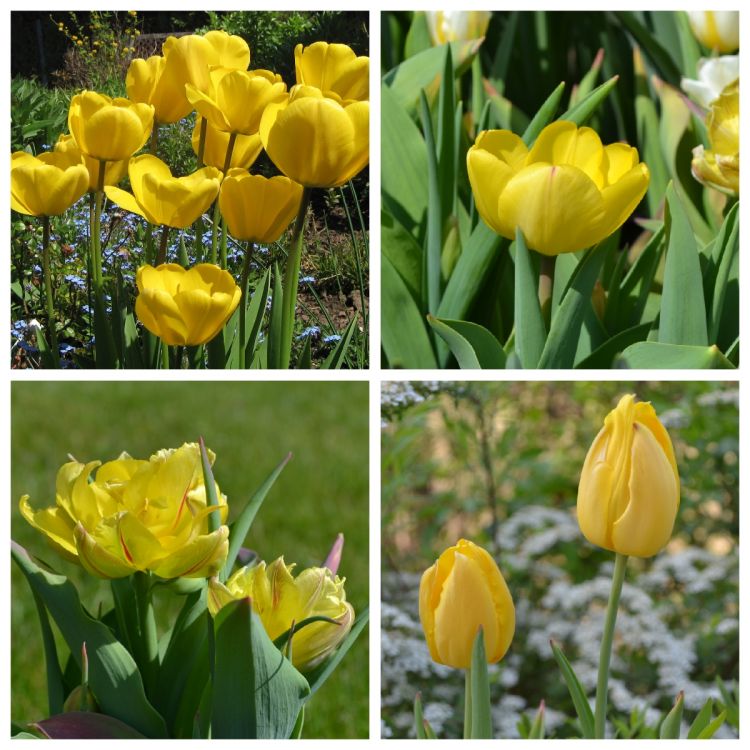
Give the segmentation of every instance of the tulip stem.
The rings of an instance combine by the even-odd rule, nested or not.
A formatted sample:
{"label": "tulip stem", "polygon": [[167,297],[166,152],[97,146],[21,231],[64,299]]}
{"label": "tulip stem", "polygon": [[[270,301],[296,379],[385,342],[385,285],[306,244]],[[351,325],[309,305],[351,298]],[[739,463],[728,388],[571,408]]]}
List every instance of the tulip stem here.
{"label": "tulip stem", "polygon": [[538,291],[539,302],[543,317],[549,326],[551,316],[551,304],[556,256],[551,256],[540,254],[540,267]]}
{"label": "tulip stem", "polygon": [[219,205],[218,200],[214,204],[213,208],[212,229],[211,257],[210,262],[216,266],[218,259],[218,241],[220,217]]}
{"label": "tulip stem", "polygon": [[150,153],[155,156],[157,156],[158,138],[158,132],[159,128],[158,124],[155,120],[154,122],[151,135],[150,144]]}
{"label": "tulip stem", "polygon": [[[204,156],[207,130],[207,120],[197,115],[200,120],[200,128],[199,143],[197,157],[197,168],[199,169],[204,166],[203,160]],[[195,230],[195,241],[194,245],[196,262],[199,262],[204,259],[202,246],[203,236],[203,219],[200,215],[196,221]]]}
{"label": "tulip stem", "polygon": [[161,344],[161,363],[162,369],[170,369],[169,354],[169,347],[162,339]]}
{"label": "tulip stem", "polygon": [[246,368],[246,354],[245,350],[246,344],[246,325],[247,303],[247,295],[250,265],[251,258],[254,247],[254,243],[250,242],[246,249],[243,264],[241,278],[241,292],[240,313],[239,326],[240,348],[240,369]]}
{"label": "tulip stem", "polygon": [[43,244],[42,249],[44,282],[45,288],[45,301],[49,336],[50,360],[54,367],[58,367],[59,361],[59,352],[57,339],[55,313],[54,312],[53,290],[51,273],[50,252],[50,222],[48,216],[44,216],[42,220],[43,226]]}
{"label": "tulip stem", "polygon": [[617,552],[611,590],[607,608],[601,645],[596,695],[594,739],[604,739],[605,732],[609,668],[615,624],[622,587],[625,575],[628,556]]}
{"label": "tulip stem", "polygon": [[471,684],[471,668],[467,668],[465,672],[465,696],[464,729],[464,739],[472,739],[472,707]]}
{"label": "tulip stem", "polygon": [[139,632],[142,649],[142,655],[143,663],[139,665],[147,692],[152,685],[156,675],[155,671],[158,661],[158,639],[150,585],[149,574],[137,570],[133,575],[133,587],[135,592],[138,614]]}
{"label": "tulip stem", "polygon": [[168,240],[170,227],[165,224],[162,227],[162,231],[160,239],[160,244],[156,259],[156,266],[166,263],[167,257]]}
{"label": "tulip stem", "polygon": [[281,358],[280,368],[288,369],[290,364],[299,277],[304,233],[303,230],[308,207],[310,202],[311,191],[310,187],[304,187],[299,210],[295,222],[290,249],[285,268],[283,286],[282,331]]}
{"label": "tulip stem", "polygon": [[207,131],[207,120],[199,115],[197,115],[200,119],[200,131],[197,157],[198,167],[200,170],[204,165],[204,156]]}
{"label": "tulip stem", "polygon": [[229,138],[224,164],[223,174],[226,175],[230,168],[232,155],[234,148],[235,143],[237,136],[237,132],[232,132]]}

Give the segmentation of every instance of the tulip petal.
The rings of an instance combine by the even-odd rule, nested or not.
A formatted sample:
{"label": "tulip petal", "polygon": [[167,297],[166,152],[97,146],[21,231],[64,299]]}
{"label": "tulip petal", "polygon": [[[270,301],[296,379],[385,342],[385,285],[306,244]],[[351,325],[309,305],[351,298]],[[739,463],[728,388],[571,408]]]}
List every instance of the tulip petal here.
{"label": "tulip petal", "polygon": [[577,501],[577,519],[582,533],[589,542],[605,549],[612,549],[612,543],[609,531],[611,520],[609,516],[609,499],[613,496],[614,486],[614,477],[612,468],[607,461],[607,449],[611,430],[605,427],[599,433],[589,449],[582,468]]}
{"label": "tulip petal", "polygon": [[147,213],[145,209],[139,204],[134,195],[115,186],[105,186],[104,191],[107,197],[111,201],[124,210],[139,215],[154,225],[159,223],[153,215]]}
{"label": "tulip petal", "polygon": [[647,191],[650,177],[648,169],[645,163],[639,163],[613,184],[603,189],[601,193],[604,209],[604,214],[601,226],[593,242],[598,242],[607,237],[622,225],[633,212],[640,202]]}
{"label": "tulip petal", "polygon": [[21,498],[19,506],[22,516],[34,527],[46,535],[52,544],[68,559],[77,555],[74,534],[74,525],[69,516],[63,508],[57,507],[52,507],[35,511],[29,504],[29,496],[25,495]]}
{"label": "tulip petal", "polygon": [[135,572],[135,568],[113,554],[97,542],[96,538],[85,529],[79,521],[75,528],[74,533],[79,560],[86,570],[97,577],[110,579],[125,577]]}
{"label": "tulip petal", "polygon": [[208,96],[191,84],[186,84],[185,89],[187,98],[200,115],[205,118],[216,129],[229,133],[232,131],[232,127],[219,106],[212,98]]}
{"label": "tulip petal", "polygon": [[168,345],[184,345],[188,336],[178,308],[172,296],[161,290],[146,289],[140,293],[136,299],[135,308],[136,315],[146,328],[159,337]]}
{"label": "tulip petal", "polygon": [[662,448],[673,470],[675,478],[679,486],[679,474],[673,447],[671,440],[667,431],[660,420],[659,420],[653,407],[650,402],[640,402],[635,405],[635,419],[647,428]]}
{"label": "tulip petal", "polygon": [[197,536],[191,541],[177,549],[172,550],[154,569],[155,574],[166,579],[179,577],[206,578],[216,575],[225,563],[228,552],[228,526],[222,526],[210,534]]}
{"label": "tulip petal", "polygon": [[160,542],[148,528],[138,520],[134,514],[126,511],[120,514],[118,519],[117,530],[122,551],[125,558],[132,566],[142,571],[153,567],[153,562],[164,556],[164,551]]}

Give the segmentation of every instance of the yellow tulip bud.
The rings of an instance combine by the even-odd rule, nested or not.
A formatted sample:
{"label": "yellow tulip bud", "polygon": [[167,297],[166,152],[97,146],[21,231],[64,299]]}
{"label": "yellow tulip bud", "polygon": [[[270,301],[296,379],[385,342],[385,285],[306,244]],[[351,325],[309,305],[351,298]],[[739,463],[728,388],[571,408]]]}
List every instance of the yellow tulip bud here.
{"label": "yellow tulip bud", "polygon": [[[223,171],[230,134],[216,129],[211,124],[207,122],[203,159],[203,163]],[[237,134],[231,155],[230,168],[248,169],[256,160],[263,148],[259,134],[250,135]],[[194,153],[198,155],[200,143],[201,118],[196,118],[196,123],[192,133],[191,142]]]}
{"label": "yellow tulip bud", "polygon": [[263,114],[260,130],[261,141],[272,161],[287,177],[307,187],[336,187],[344,184],[366,166],[369,160],[369,101],[356,101],[347,104],[326,96],[318,88],[296,85],[285,102],[268,105]]}
{"label": "yellow tulip bud", "polygon": [[425,13],[430,34],[434,46],[456,41],[469,41],[483,37],[486,33],[492,15],[491,11],[426,11]]}
{"label": "yellow tulip bud", "polygon": [[733,52],[739,48],[739,32],[740,28],[739,11],[688,11],[689,22],[695,36],[705,47],[720,53]]}
{"label": "yellow tulip bud", "polygon": [[229,273],[212,264],[199,264],[188,270],[176,264],[163,264],[155,268],[149,265],[142,266],[137,270],[136,281],[139,293],[136,299],[135,308],[136,315],[146,328],[169,345],[198,345],[207,343],[219,333],[229,319],[239,303],[242,293]]}
{"label": "yellow tulip bud", "polygon": [[511,643],[515,628],[515,612],[512,598],[506,583],[496,563],[486,550],[462,538],[456,545],[445,550],[438,559],[422,576],[419,594],[419,606],[420,618],[432,659],[438,663],[457,668],[467,669],[470,665],[473,645],[480,627],[483,631],[488,664],[502,659]]}
{"label": "yellow tulip bud", "polygon": [[621,397],[617,407],[605,418],[604,426],[595,439],[585,459],[578,490],[577,513],[579,525],[584,536],[594,545],[625,555],[649,558],[658,553],[670,539],[679,505],[680,483],[673,448],[668,434],[649,403],[636,403],[633,394]]}
{"label": "yellow tulip bud", "polygon": [[293,623],[298,626],[303,620],[315,616],[324,616],[335,622],[313,622],[294,633],[292,641],[292,661],[295,667],[302,672],[311,670],[332,654],[350,631],[354,621],[354,609],[347,600],[344,587],[345,579],[339,577],[326,568],[313,567],[304,570],[295,578],[292,573],[295,565],[286,565],[282,556],[267,566],[265,562],[239,569],[227,581],[225,585],[213,578],[209,583],[208,609],[214,617],[223,606],[234,600],[250,598],[254,610],[258,614],[269,637],[274,640],[290,629]]}
{"label": "yellow tulip bud", "polygon": [[[75,461],[64,464],[57,473],[56,505],[38,511],[31,508],[26,495],[20,499],[20,511],[30,524],[45,534],[53,545],[67,557],[78,561],[88,572],[103,578],[125,577],[136,571],[150,571],[161,578],[192,577],[201,578],[213,575],[224,565],[228,549],[228,528],[222,524],[214,533],[209,531],[208,513],[218,513],[223,524],[227,516],[226,499],[216,487],[219,504],[217,511],[207,504],[199,446],[192,442],[177,449],[161,450],[148,460],[134,459],[124,452],[118,459],[101,465],[99,461],[82,464]],[[216,456],[209,452],[211,462]]]}
{"label": "yellow tulip bud", "polygon": [[233,169],[228,172],[222,184],[219,199],[219,206],[222,215],[227,222],[229,233],[237,239],[258,243],[271,243],[277,241],[298,212],[302,195],[302,186],[282,176],[275,176],[269,179],[260,175],[252,175],[245,170]]}
{"label": "yellow tulip bud", "polygon": [[26,152],[20,151],[12,154],[11,163],[11,208],[23,214],[38,216],[51,216],[61,214],[86,193],[88,182],[88,172],[79,154],[61,153],[44,153],[36,157]]}
{"label": "yellow tulip bud", "polygon": [[603,240],[620,227],[635,209],[645,194],[649,181],[649,169],[639,159],[637,150],[621,142],[604,147],[597,133],[588,127],[579,128],[570,121],[557,121],[544,128],[530,151],[517,135],[507,130],[481,132],[467,155],[468,174],[479,214],[494,231],[509,239],[515,238],[516,229],[520,227],[529,248],[550,256],[582,250]]}
{"label": "yellow tulip bud", "polygon": [[[88,191],[96,191],[98,184],[100,162],[82,153],[71,135],[61,134],[54,147],[55,153],[70,153],[73,158],[82,158],[88,173]],[[120,161],[105,162],[105,172],[104,185],[114,185],[120,182],[127,173],[129,160],[125,159]]]}
{"label": "yellow tulip bud", "polygon": [[296,83],[316,87],[328,96],[332,93],[343,101],[369,100],[369,57],[356,55],[351,48],[343,44],[331,44],[324,42],[317,42],[307,47],[299,43],[295,49]]}
{"label": "yellow tulip bud", "polygon": [[146,154],[130,159],[129,174],[133,195],[117,187],[106,187],[105,191],[108,198],[125,210],[138,214],[153,224],[181,228],[189,226],[208,209],[217,196],[220,188],[221,173],[213,167],[205,167],[185,177],[173,177],[168,166],[154,155]]}

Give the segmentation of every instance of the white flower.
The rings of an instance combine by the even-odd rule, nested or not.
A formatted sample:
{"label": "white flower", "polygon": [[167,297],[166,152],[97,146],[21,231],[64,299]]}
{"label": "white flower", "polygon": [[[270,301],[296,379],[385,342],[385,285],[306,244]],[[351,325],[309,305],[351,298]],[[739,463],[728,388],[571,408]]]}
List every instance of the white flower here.
{"label": "white flower", "polygon": [[688,11],[690,25],[696,38],[707,48],[721,53],[732,52],[739,48],[739,11]]}
{"label": "white flower", "polygon": [[44,328],[39,321],[35,317],[28,322],[28,328],[35,333],[40,331]]}
{"label": "white flower", "polygon": [[705,109],[709,108],[712,102],[716,100],[724,89],[739,77],[739,55],[726,55],[716,58],[701,58],[697,65],[697,79],[682,78],[681,87],[690,98]]}
{"label": "white flower", "polygon": [[433,44],[438,45],[455,41],[467,41],[479,38],[485,35],[492,14],[491,11],[426,11],[425,14]]}

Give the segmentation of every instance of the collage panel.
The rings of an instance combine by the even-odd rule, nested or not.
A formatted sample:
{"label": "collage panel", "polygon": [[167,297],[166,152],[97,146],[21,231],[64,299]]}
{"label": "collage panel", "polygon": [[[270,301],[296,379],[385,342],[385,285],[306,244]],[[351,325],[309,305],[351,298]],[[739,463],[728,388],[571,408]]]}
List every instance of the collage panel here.
{"label": "collage panel", "polygon": [[[15,382],[12,387],[11,568],[10,710],[13,736],[61,738],[368,738],[369,667],[367,618],[369,595],[368,383],[252,382],[138,382]],[[345,414],[331,412],[330,402],[347,402]]]}
{"label": "collage panel", "polygon": [[11,16],[11,220],[10,224],[11,366],[15,369],[365,369],[369,367],[369,19],[368,11],[12,11]]}
{"label": "collage panel", "polygon": [[739,360],[739,11],[460,11],[383,12],[381,116],[382,207],[382,361],[385,368],[426,369],[690,369],[737,368]]}
{"label": "collage panel", "polygon": [[739,385],[735,382],[515,382],[383,381],[382,390],[381,720],[383,737],[494,738],[737,738],[739,733]]}

